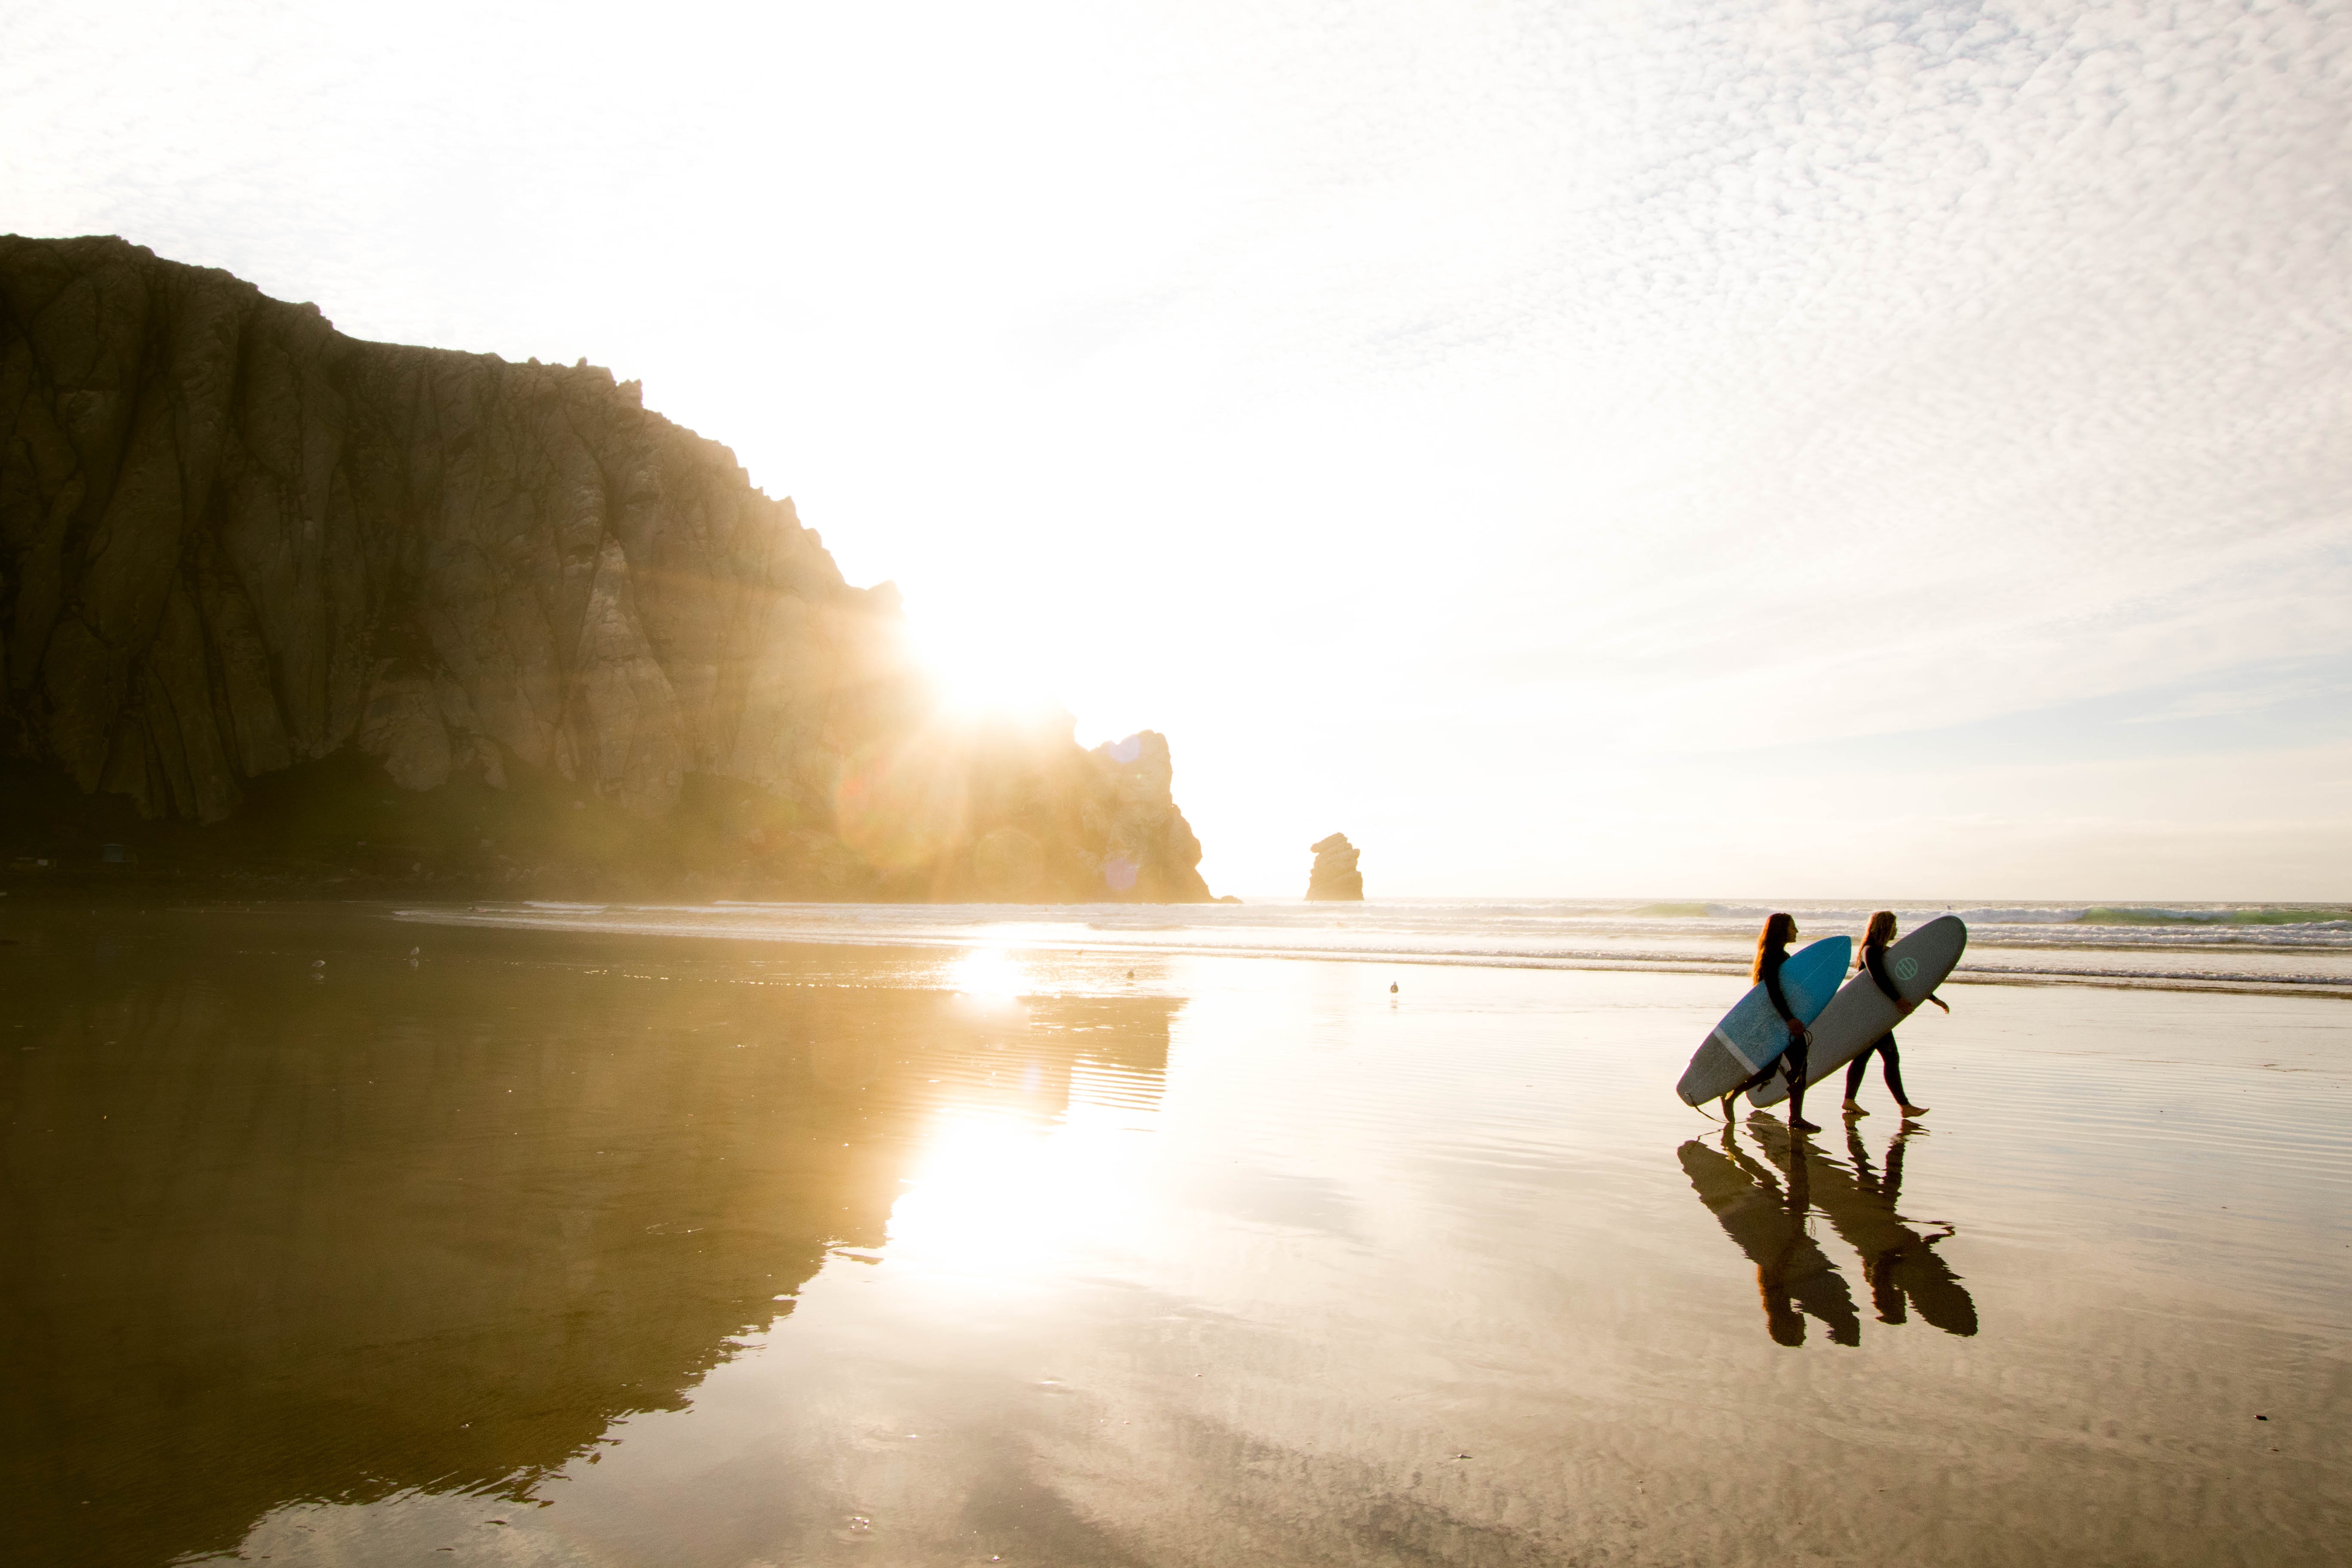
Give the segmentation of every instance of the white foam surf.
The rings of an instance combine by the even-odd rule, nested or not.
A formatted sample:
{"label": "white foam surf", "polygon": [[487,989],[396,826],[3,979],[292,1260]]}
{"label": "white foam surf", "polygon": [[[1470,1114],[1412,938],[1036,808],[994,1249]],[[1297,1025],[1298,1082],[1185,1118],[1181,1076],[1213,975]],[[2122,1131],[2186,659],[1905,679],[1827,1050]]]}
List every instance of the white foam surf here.
{"label": "white foam surf", "polygon": [[[1774,908],[1789,909],[1808,938],[1861,930],[1876,904],[1867,900],[1760,902],[1526,900],[1387,900],[1344,905],[1272,901],[1237,905],[958,905],[716,902],[698,906],[520,902],[403,908],[398,918],[425,922],[674,937],[875,945],[981,947],[1536,967],[1729,972],[1744,968],[1758,922]],[[2341,908],[2252,905],[1954,904],[1894,900],[1905,929],[1943,913],[1968,921],[1971,943],[1958,981],[2252,989],[2352,995],[2352,913]]]}

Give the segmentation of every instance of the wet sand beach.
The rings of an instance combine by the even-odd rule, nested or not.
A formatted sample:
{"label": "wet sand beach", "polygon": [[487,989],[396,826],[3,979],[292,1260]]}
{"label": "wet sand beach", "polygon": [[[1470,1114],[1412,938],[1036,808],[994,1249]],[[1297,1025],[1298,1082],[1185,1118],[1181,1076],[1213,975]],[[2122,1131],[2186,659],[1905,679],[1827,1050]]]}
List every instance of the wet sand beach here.
{"label": "wet sand beach", "polygon": [[1181,951],[827,942],[417,922],[363,907],[246,911],[8,910],[0,947],[0,1138],[10,1219],[0,1245],[0,1492],[16,1560],[30,1563],[950,1564],[2018,1563],[2326,1563],[2352,1531],[2352,1004],[2336,995],[1958,983],[1903,1032],[1905,1077],[1933,1114],[1906,1133],[1874,1074],[1851,1128],[1824,1085],[1809,1140],[1771,1122],[1711,1123],[1673,1099],[1675,1077],[1741,983],[1722,973],[1253,958]]}

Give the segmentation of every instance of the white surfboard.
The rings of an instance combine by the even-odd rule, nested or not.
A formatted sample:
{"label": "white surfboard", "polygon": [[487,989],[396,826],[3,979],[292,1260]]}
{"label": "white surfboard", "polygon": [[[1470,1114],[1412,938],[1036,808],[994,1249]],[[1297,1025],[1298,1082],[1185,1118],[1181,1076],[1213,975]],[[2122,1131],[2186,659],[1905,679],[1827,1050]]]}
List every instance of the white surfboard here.
{"label": "white surfboard", "polygon": [[[1900,1009],[1880,991],[1867,973],[1859,973],[1839,990],[1811,1026],[1807,1076],[1808,1087],[1838,1071],[1894,1027],[1950,974],[1966,948],[1966,924],[1955,915],[1933,919],[1887,949],[1887,972],[1906,1002]],[[1790,1087],[1785,1070],[1749,1091],[1750,1101],[1759,1106],[1773,1105],[1787,1098]]]}

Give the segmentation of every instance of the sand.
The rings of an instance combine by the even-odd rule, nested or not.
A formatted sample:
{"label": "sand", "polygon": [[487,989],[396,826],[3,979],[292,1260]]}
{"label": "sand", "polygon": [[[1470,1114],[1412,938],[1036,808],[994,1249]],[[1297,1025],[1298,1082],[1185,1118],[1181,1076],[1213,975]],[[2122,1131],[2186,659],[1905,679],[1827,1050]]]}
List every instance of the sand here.
{"label": "sand", "polygon": [[1708,1122],[1674,1100],[1672,1081],[1738,984],[1717,975],[854,947],[402,927],[364,908],[251,913],[11,912],[0,960],[6,995],[4,1505],[28,1561],[529,1563],[2321,1563],[2352,1538],[2352,1007],[2339,999],[1960,984],[1904,1032],[1906,1078],[1933,1114],[1906,1135],[1874,1079],[1851,1131],[1817,1091],[1823,1133],[1796,1146],[1776,1124]]}

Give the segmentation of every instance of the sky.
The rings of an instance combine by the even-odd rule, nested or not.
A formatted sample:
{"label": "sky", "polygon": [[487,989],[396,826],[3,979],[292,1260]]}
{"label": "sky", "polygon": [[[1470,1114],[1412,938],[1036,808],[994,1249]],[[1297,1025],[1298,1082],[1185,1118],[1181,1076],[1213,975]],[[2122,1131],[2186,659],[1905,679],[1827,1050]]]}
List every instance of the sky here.
{"label": "sky", "polygon": [[763,489],[793,498],[854,582],[898,584],[915,637],[966,700],[1065,706],[1086,743],[1159,729],[1217,891],[1295,898],[1320,837],[1348,832],[1372,894],[2339,900],[2352,887],[2352,3],[2137,5],[1230,3],[793,5],[0,4],[0,230],[116,234],[320,307],[351,335],[609,366],[664,415],[731,447]]}

